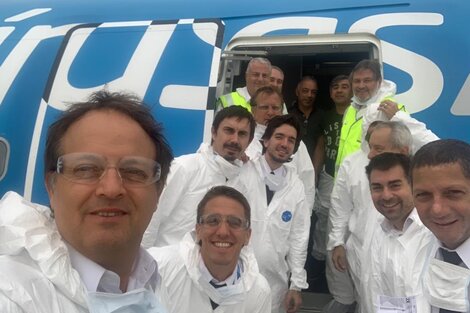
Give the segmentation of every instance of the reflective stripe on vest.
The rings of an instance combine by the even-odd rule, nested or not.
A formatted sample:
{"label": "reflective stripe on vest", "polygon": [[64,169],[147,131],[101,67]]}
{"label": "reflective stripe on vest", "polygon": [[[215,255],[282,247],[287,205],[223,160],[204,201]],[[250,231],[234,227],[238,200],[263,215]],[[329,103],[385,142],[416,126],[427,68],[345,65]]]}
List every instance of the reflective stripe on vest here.
{"label": "reflective stripe on vest", "polygon": [[243,97],[237,92],[232,92],[232,93],[224,95],[219,98],[220,103],[221,103],[223,108],[234,105],[242,106],[250,112],[251,112],[251,107],[250,103],[246,101],[244,97]]}

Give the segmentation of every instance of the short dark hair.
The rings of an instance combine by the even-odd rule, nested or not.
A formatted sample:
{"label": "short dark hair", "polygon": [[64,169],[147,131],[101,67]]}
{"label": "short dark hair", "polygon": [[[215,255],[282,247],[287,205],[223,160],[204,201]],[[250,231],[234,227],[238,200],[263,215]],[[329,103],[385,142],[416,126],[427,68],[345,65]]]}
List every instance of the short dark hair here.
{"label": "short dark hair", "polygon": [[396,166],[400,166],[403,170],[406,178],[409,183],[410,181],[410,161],[411,163],[410,157],[402,154],[398,153],[385,152],[375,156],[371,159],[369,163],[366,167],[366,174],[370,182],[370,178],[372,170],[386,171]]}
{"label": "short dark hair", "polygon": [[196,223],[199,223],[200,219],[203,215],[205,207],[209,201],[217,197],[226,197],[236,201],[242,205],[244,209],[244,214],[249,226],[251,225],[251,209],[248,201],[243,194],[234,188],[224,185],[216,186],[209,189],[209,190],[204,196],[197,206],[197,210]]}
{"label": "short dark hair", "polygon": [[329,88],[333,88],[333,86],[343,80],[347,80],[349,83],[349,77],[346,75],[338,75],[336,76],[331,80]]}
{"label": "short dark hair", "polygon": [[248,110],[241,106],[234,105],[224,108],[217,113],[212,123],[212,127],[215,132],[217,131],[222,121],[226,119],[235,117],[239,120],[248,119],[250,127],[250,131],[249,138],[251,143],[252,138],[253,140],[256,125],[256,121],[255,121],[253,116]]}
{"label": "short dark hair", "polygon": [[365,59],[356,64],[356,65],[351,72],[350,77],[350,79],[351,83],[353,78],[354,73],[360,70],[364,70],[368,69],[368,70],[372,71],[373,74],[376,81],[380,81],[382,80],[381,67],[380,63],[377,60],[373,60]]}
{"label": "short dark hair", "polygon": [[257,99],[260,95],[261,94],[265,94],[268,96],[275,94],[279,97],[281,102],[281,106],[283,106],[284,102],[283,96],[281,92],[278,89],[271,86],[263,86],[258,89],[250,99],[250,103],[251,107],[256,107],[258,104]]}
{"label": "short dark hair", "polygon": [[297,89],[300,85],[302,83],[306,81],[312,81],[318,84],[317,80],[314,76],[309,75],[303,76],[297,85]]}
{"label": "short dark hair", "polygon": [[417,168],[429,166],[433,166],[448,165],[457,163],[461,165],[463,176],[470,180],[470,144],[460,140],[452,139],[441,139],[426,144],[419,149],[414,156],[411,165],[412,171]]}
{"label": "short dark hair", "polygon": [[[274,133],[275,129],[276,129],[285,124],[292,126],[296,130],[297,134],[294,149],[294,153],[296,153],[300,144],[301,138],[300,124],[298,118],[292,114],[282,115],[273,117],[268,123],[265,132],[261,138],[262,141],[270,139]],[[266,150],[265,146],[263,144],[263,149],[262,153],[264,154]]]}
{"label": "short dark hair", "polygon": [[155,146],[156,152],[156,161],[161,165],[161,176],[157,184],[158,188],[163,188],[169,171],[170,164],[173,159],[173,153],[166,139],[163,135],[163,130],[161,124],[156,121],[153,116],[150,109],[144,104],[140,98],[131,94],[103,90],[92,93],[87,101],[83,102],[72,103],[68,109],[64,111],[57,121],[50,125],[47,134],[44,162],[45,174],[57,171],[57,161],[59,157],[63,152],[61,146],[63,137],[70,126],[82,118],[88,113],[94,111],[114,111],[123,114],[138,123],[151,139]]}

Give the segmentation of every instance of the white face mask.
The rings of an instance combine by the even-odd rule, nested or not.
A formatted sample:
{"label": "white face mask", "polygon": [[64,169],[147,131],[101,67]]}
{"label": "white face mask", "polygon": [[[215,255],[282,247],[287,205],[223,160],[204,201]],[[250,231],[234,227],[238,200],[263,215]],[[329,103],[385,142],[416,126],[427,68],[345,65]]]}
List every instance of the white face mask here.
{"label": "white face mask", "polygon": [[230,162],[225,159],[221,156],[217,154],[216,154],[214,158],[214,160],[222,174],[228,179],[232,179],[239,175],[241,167],[244,163],[242,161],[237,159],[232,162]]}
{"label": "white face mask", "polygon": [[98,292],[88,292],[88,302],[90,313],[165,313],[167,312],[159,302],[156,297],[155,293],[153,291],[142,288],[121,294],[117,294]]}
{"label": "white face mask", "polygon": [[468,296],[468,291],[470,279],[470,270],[462,267],[458,266],[436,259],[432,259],[424,278],[424,289],[427,294],[427,298],[432,306],[449,310],[460,312],[470,312],[470,308]]}

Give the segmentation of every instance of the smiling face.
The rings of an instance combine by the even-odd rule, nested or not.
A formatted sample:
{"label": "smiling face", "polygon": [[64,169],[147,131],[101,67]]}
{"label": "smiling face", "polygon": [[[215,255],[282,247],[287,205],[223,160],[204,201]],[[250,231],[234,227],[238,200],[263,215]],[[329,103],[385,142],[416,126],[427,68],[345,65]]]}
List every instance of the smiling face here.
{"label": "smiling face", "polygon": [[335,105],[346,106],[350,104],[351,98],[351,87],[350,83],[348,79],[344,79],[338,81],[331,86],[330,91],[330,96],[333,101]]}
{"label": "smiling face", "polygon": [[284,79],[284,75],[282,72],[275,68],[272,68],[270,79],[270,85],[275,88],[276,88],[281,91],[282,91],[283,83]]}
{"label": "smiling face", "polygon": [[[242,228],[234,229],[230,227],[228,223],[224,220],[219,225],[214,226],[196,223],[196,231],[197,239],[201,244],[200,253],[205,264],[213,276],[219,279],[218,273],[226,273],[231,274],[235,268],[239,258],[240,252],[244,245],[248,244],[251,234],[251,229],[247,228]],[[246,221],[243,204],[231,198],[224,196],[217,196],[206,203],[201,216],[207,216],[215,214],[223,216],[232,216]]]}
{"label": "smiling face", "polygon": [[228,161],[231,162],[239,158],[248,146],[250,142],[250,121],[246,118],[230,117],[223,120],[219,125],[217,130],[212,129],[212,146],[214,151]]}
{"label": "smiling face", "polygon": [[[78,184],[67,179],[60,174],[50,172],[46,178],[47,189],[58,229],[64,240],[82,254],[100,264],[106,261],[114,251],[126,251],[130,254],[138,249],[144,232],[156,207],[159,194],[156,184],[141,187],[129,186],[124,187],[120,177],[115,168],[108,168],[102,178],[94,184]],[[139,124],[123,114],[110,110],[90,112],[71,125],[62,138],[60,150],[63,155],[74,153],[90,153],[103,156],[110,167],[115,165],[123,158],[128,156],[139,157],[156,160],[156,150],[153,142]]]}
{"label": "smiling face", "polygon": [[461,167],[459,163],[454,163],[435,166],[426,166],[413,169],[413,193],[415,205],[422,221],[447,248],[451,249],[455,249],[470,237],[470,180],[463,175]]}
{"label": "smiling face", "polygon": [[317,82],[313,80],[309,79],[305,79],[299,83],[296,89],[296,92],[297,100],[299,107],[309,108],[313,107],[314,101],[315,101],[318,90]]}
{"label": "smiling face", "polygon": [[376,169],[372,170],[369,178],[371,195],[375,208],[393,224],[395,228],[401,230],[406,219],[412,210],[413,208],[413,203],[411,187],[401,166],[397,165],[387,170],[383,171]]}
{"label": "smiling face", "polygon": [[284,163],[288,162],[288,161],[294,152],[295,145],[296,143],[297,133],[296,129],[292,126],[287,124],[283,124],[275,129],[272,135],[269,139],[263,141],[264,146],[266,149],[265,153],[265,157],[267,162],[273,170],[278,168]]}
{"label": "smiling face", "polygon": [[253,96],[258,89],[264,86],[269,85],[270,79],[271,74],[269,65],[259,62],[251,62],[246,72],[245,76],[247,89],[250,96]]}
{"label": "smiling face", "polygon": [[352,87],[354,94],[361,102],[365,102],[371,98],[376,94],[381,82],[381,81],[376,78],[372,70],[368,69],[360,69],[353,73],[352,82]]}

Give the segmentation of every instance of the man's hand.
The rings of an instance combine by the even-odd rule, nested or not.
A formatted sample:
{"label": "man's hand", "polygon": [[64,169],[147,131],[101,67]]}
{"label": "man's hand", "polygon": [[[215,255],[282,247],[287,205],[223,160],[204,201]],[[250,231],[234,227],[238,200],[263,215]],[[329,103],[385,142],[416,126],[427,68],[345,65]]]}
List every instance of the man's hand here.
{"label": "man's hand", "polygon": [[293,313],[297,312],[300,308],[302,301],[301,292],[296,290],[289,290],[286,295],[284,302],[284,307],[287,313]]}
{"label": "man's hand", "polygon": [[398,105],[397,103],[390,100],[385,100],[381,102],[378,108],[378,110],[383,112],[387,117],[390,120],[399,110]]}
{"label": "man's hand", "polygon": [[244,154],[246,153],[244,151],[240,156],[240,158],[239,158],[243,163],[247,163],[250,159],[248,155]]}
{"label": "man's hand", "polygon": [[345,248],[342,246],[337,246],[333,249],[332,254],[332,261],[334,265],[337,270],[343,272],[347,270],[347,261]]}

